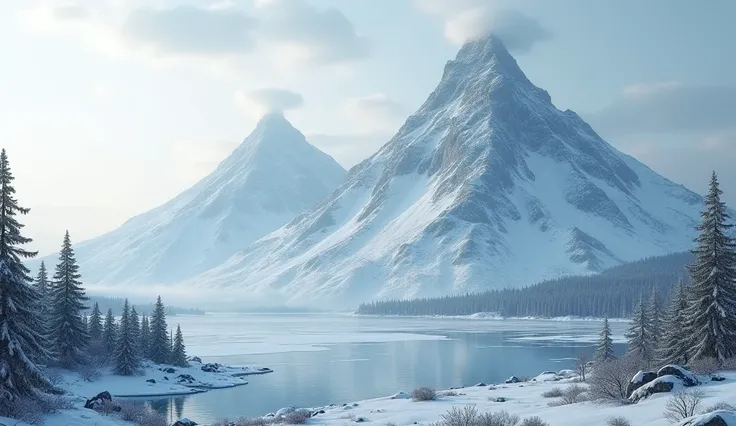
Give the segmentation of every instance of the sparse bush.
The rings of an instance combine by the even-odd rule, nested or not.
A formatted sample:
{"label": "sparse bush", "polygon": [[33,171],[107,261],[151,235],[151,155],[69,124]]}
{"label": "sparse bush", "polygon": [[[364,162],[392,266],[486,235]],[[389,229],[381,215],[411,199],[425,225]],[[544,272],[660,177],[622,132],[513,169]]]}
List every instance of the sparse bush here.
{"label": "sparse bush", "polygon": [[551,406],[559,406],[575,404],[586,400],[585,395],[586,389],[582,386],[577,384],[573,384],[564,389],[560,398],[556,401],[549,404]]}
{"label": "sparse bush", "polygon": [[432,401],[437,399],[437,392],[431,388],[424,387],[415,389],[411,393],[411,398],[415,401]]}
{"label": "sparse bush", "polygon": [[297,425],[304,424],[308,421],[311,416],[311,411],[304,409],[300,409],[287,414],[283,417],[284,423],[292,425]]}
{"label": "sparse bush", "polygon": [[521,422],[520,426],[549,426],[549,424],[543,421],[540,417],[536,416],[532,417],[526,418]]}
{"label": "sparse bush", "polygon": [[92,364],[87,364],[89,365],[80,366],[79,371],[80,376],[84,381],[89,382],[94,382],[100,379],[102,375],[100,371],[96,366]]}
{"label": "sparse bush", "polygon": [[510,414],[505,411],[502,411],[494,413],[484,413],[478,416],[478,420],[475,426],[516,426],[519,422],[519,416]]}
{"label": "sparse bush", "polygon": [[473,405],[467,405],[461,409],[453,406],[447,413],[441,415],[441,421],[435,424],[435,426],[476,426],[479,417],[477,408]]}
{"label": "sparse bush", "polygon": [[612,417],[607,420],[607,426],[631,426],[631,425],[630,421],[626,418],[621,416],[616,416],[618,417]]}
{"label": "sparse bush", "polygon": [[452,390],[448,391],[445,391],[440,393],[439,395],[445,397],[449,397],[458,396],[460,395],[456,392]]}
{"label": "sparse bush", "polygon": [[232,423],[235,426],[267,426],[273,424],[273,421],[262,417],[258,417],[248,418],[242,417]]}
{"label": "sparse bush", "polygon": [[557,387],[555,387],[551,389],[542,393],[543,398],[558,398],[563,396],[563,392],[561,388]]}
{"label": "sparse bush", "polygon": [[669,398],[666,404],[665,410],[663,414],[665,418],[675,423],[692,416],[696,414],[701,403],[704,397],[704,392],[697,389],[676,392],[673,396]]}
{"label": "sparse bush", "polygon": [[44,394],[34,398],[25,398],[15,397],[11,399],[0,395],[0,417],[7,417],[17,419],[29,424],[36,425],[43,425],[45,415],[55,413],[61,410],[74,408],[74,404],[69,398],[59,395],[48,395]]}
{"label": "sparse bush", "polygon": [[575,369],[581,381],[584,382],[586,381],[586,376],[589,370],[589,357],[585,354],[580,354],[578,358],[576,359],[575,364]]}
{"label": "sparse bush", "polygon": [[613,360],[597,363],[590,375],[588,382],[590,384],[589,393],[591,399],[601,401],[611,401],[621,403],[628,403],[627,387],[631,379],[639,370],[639,361],[631,357],[625,357]]}
{"label": "sparse bush", "polygon": [[721,363],[717,359],[713,358],[702,358],[700,359],[694,360],[688,363],[688,369],[697,374],[708,375],[714,374],[723,368]]}
{"label": "sparse bush", "polygon": [[113,415],[118,417],[122,420],[134,423],[140,426],[168,426],[166,416],[153,410],[141,403],[135,403],[130,401],[120,400],[112,402],[107,402],[99,405],[97,409],[98,412],[105,415]]}
{"label": "sparse bush", "polygon": [[734,406],[728,403],[722,401],[712,405],[708,407],[701,411],[702,414],[707,414],[719,410],[732,411],[736,412],[736,406]]}

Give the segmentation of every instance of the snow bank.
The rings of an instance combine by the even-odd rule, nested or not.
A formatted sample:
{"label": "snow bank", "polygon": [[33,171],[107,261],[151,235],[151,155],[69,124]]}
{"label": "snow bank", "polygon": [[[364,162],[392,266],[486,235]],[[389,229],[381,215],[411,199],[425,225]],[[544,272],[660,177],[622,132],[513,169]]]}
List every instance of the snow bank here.
{"label": "snow bank", "polygon": [[736,413],[722,410],[719,410],[711,413],[691,417],[682,421],[678,426],[736,426]]}

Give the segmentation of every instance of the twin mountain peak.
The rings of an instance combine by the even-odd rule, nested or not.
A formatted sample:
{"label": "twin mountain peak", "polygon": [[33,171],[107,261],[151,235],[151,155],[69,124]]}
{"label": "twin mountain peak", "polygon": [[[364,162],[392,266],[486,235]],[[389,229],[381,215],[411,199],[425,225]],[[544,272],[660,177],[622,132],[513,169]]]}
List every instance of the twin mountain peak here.
{"label": "twin mountain peak", "polygon": [[185,288],[226,289],[229,298],[245,304],[311,305],[345,307],[374,299],[420,297],[529,285],[546,278],[590,272],[643,257],[685,250],[691,245],[702,197],[672,182],[608,144],[574,112],[555,109],[547,92],[531,84],[501,41],[492,36],[466,43],[446,66],[438,86],[418,110],[378,152],[346,172],[331,157],[312,146],[281,114],[267,114],[243,143],[208,176],[166,204],[134,218],[112,232],[79,244],[76,251],[87,285],[160,285]]}

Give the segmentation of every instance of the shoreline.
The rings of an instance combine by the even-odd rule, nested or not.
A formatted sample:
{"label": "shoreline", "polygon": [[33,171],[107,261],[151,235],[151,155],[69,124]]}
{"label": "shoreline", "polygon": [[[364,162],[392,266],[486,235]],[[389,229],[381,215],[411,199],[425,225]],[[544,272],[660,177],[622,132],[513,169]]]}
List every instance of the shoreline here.
{"label": "shoreline", "polygon": [[[394,318],[398,319],[405,318],[428,319],[452,319],[461,320],[492,321],[543,321],[566,322],[602,322],[605,318],[593,317],[563,316],[557,317],[504,317],[495,313],[481,312],[465,315],[409,315],[387,314],[364,314],[353,312],[348,316],[372,318]],[[623,323],[630,322],[630,319],[624,318],[608,318],[608,322],[619,322]]]}

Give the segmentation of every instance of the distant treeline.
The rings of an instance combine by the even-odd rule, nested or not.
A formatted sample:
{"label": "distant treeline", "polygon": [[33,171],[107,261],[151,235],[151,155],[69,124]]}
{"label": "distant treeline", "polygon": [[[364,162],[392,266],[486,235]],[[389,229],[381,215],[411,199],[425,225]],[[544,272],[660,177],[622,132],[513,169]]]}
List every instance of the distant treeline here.
{"label": "distant treeline", "polygon": [[585,276],[572,276],[545,281],[525,288],[496,290],[480,293],[408,300],[388,300],[362,304],[356,313],[370,315],[402,315],[413,316],[436,315],[468,315],[480,312],[493,312],[505,317],[555,317],[568,316],[591,317],[629,317],[642,294],[646,297],[652,293],[652,289],[656,287],[662,301],[667,301],[674,286],[681,279],[688,284],[690,278],[685,267],[693,261],[693,256],[688,252],[649,258],[613,267],[595,275]]}
{"label": "distant treeline", "polygon": [[[92,307],[96,303],[98,303],[101,311],[106,312],[111,308],[115,316],[120,316],[123,310],[125,299],[122,298],[95,296],[90,295],[86,305],[88,306],[87,313],[89,315]],[[206,313],[199,309],[185,308],[173,306],[166,306],[165,310],[167,315],[171,316],[179,314],[192,315],[203,315]],[[154,311],[155,303],[146,303],[140,304],[130,303],[135,307],[140,316],[150,316]]]}

